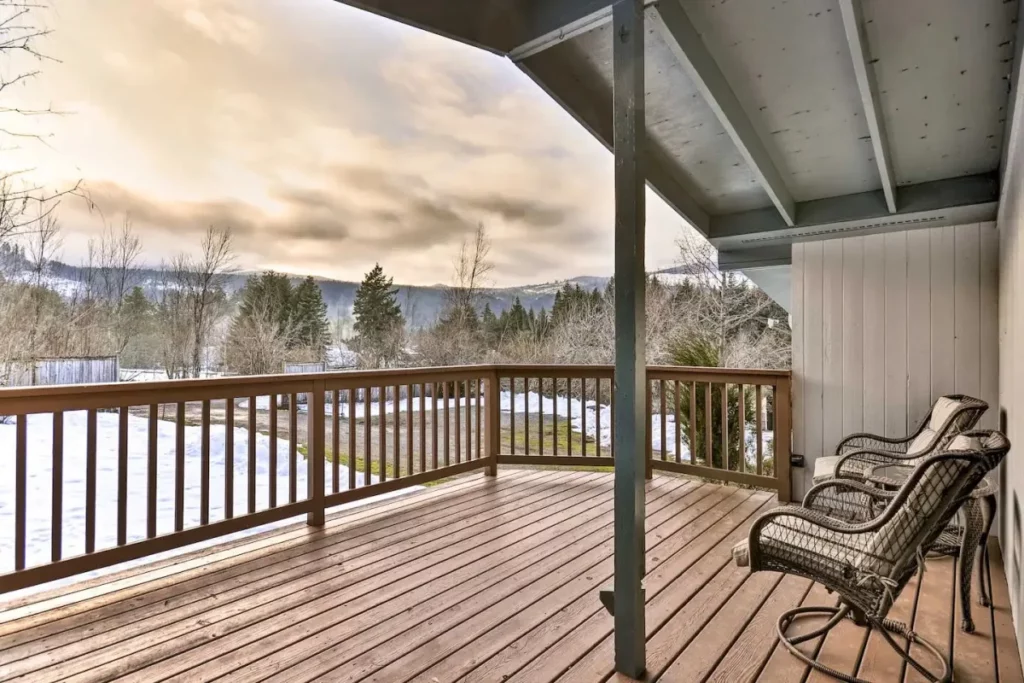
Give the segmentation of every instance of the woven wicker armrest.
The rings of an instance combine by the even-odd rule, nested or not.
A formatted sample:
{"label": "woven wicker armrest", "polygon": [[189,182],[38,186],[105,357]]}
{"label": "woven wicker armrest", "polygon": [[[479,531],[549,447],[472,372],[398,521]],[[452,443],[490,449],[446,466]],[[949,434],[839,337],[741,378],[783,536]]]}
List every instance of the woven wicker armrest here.
{"label": "woven wicker armrest", "polygon": [[863,523],[875,518],[896,495],[896,491],[887,491],[858,481],[846,479],[836,479],[813,486],[807,493],[802,502],[803,507],[849,523]]}
{"label": "woven wicker armrest", "polygon": [[859,479],[863,477],[867,468],[889,465],[898,465],[918,461],[922,458],[922,454],[909,455],[905,453],[871,449],[864,449],[850,452],[842,456],[836,464],[833,475],[838,478],[842,477]]}
{"label": "woven wicker armrest", "polygon": [[839,442],[835,454],[842,455],[852,450],[871,450],[898,453],[905,453],[908,449],[916,434],[895,438],[865,433],[856,433],[846,437]]}

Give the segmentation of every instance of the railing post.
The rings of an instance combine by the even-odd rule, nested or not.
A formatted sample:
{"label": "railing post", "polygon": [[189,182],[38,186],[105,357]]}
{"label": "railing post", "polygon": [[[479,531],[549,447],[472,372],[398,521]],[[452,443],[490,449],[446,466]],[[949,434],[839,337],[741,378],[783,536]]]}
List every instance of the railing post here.
{"label": "railing post", "polygon": [[485,472],[486,476],[497,476],[498,455],[500,451],[500,431],[501,427],[500,416],[500,376],[496,369],[486,377],[485,396],[485,421],[486,457],[488,462]]}
{"label": "railing post", "polygon": [[307,468],[308,498],[312,506],[307,515],[307,524],[314,526],[323,526],[325,522],[325,400],[326,384],[324,380],[313,380],[311,393],[307,397],[308,414],[307,423]]}
{"label": "railing post", "polygon": [[775,472],[778,483],[778,500],[783,503],[792,502],[792,485],[790,469],[791,449],[791,409],[790,377],[778,379],[775,385],[773,401],[775,418],[774,431],[774,460]]}

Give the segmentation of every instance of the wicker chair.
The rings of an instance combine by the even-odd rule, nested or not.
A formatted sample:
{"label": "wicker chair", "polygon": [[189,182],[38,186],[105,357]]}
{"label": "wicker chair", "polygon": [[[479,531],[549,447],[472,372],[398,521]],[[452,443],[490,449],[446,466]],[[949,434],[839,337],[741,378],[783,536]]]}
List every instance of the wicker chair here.
{"label": "wicker chair", "polygon": [[965,395],[948,395],[939,398],[914,432],[904,437],[892,438],[864,433],[853,434],[842,440],[837,447],[835,455],[817,458],[812,481],[816,484],[838,477],[862,479],[866,469],[879,465],[892,464],[915,465],[931,453],[936,452],[958,434],[973,428],[989,406],[985,401]]}
{"label": "wicker chair", "polygon": [[[783,612],[778,621],[779,637],[790,652],[812,667],[842,680],[860,683],[857,679],[821,664],[797,649],[798,644],[822,636],[847,617],[876,630],[902,658],[930,681],[951,681],[951,667],[937,647],[911,632],[906,625],[887,618],[887,614],[909,579],[923,564],[923,552],[933,544],[978,483],[1001,462],[1009,448],[1008,440],[999,432],[981,432],[955,439],[947,449],[923,460],[897,492],[885,491],[856,481],[838,480],[821,487],[833,486],[849,499],[850,509],[866,510],[876,505],[885,505],[880,515],[860,524],[842,521],[803,507],[788,506],[765,513],[752,524],[748,541],[733,548],[734,559],[739,566],[750,566],[751,571],[780,571],[810,578],[840,595],[839,606],[800,607]],[[943,670],[936,676],[893,639],[893,632],[919,644],[940,662]],[[789,637],[785,633],[796,618],[817,614],[829,617],[825,625],[799,636]]]}

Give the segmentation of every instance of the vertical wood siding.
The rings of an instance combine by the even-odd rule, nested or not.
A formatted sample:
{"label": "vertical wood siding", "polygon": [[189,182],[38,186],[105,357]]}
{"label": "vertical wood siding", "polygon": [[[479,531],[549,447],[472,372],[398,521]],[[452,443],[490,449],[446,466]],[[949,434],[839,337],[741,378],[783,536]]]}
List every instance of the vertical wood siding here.
{"label": "vertical wood siding", "polygon": [[980,423],[985,427],[998,426],[998,341],[997,336],[998,242],[994,222],[797,244],[793,246],[792,289],[794,397],[794,452],[806,455],[803,476],[795,475],[798,494],[806,490],[817,456],[832,453],[843,435],[860,431],[902,436],[918,424],[938,395],[957,392],[978,396],[993,406]]}

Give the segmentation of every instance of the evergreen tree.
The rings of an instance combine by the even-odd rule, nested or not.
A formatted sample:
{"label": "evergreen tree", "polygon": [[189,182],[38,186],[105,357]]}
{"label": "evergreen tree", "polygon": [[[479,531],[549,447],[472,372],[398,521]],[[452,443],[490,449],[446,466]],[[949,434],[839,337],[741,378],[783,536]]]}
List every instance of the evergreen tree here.
{"label": "evergreen tree", "polygon": [[527,312],[520,300],[517,296],[512,307],[502,314],[503,321],[502,330],[504,334],[509,335],[518,333],[525,330],[529,329],[529,320]]}
{"label": "evergreen tree", "polygon": [[401,334],[404,327],[404,320],[397,299],[398,290],[393,287],[393,278],[386,277],[380,265],[376,264],[374,268],[365,276],[356,293],[353,312],[355,319],[354,329],[356,349],[365,363],[373,367],[384,367],[396,360],[401,351]]}
{"label": "evergreen tree", "polygon": [[293,316],[296,327],[296,345],[309,349],[315,353],[318,359],[322,360],[326,355],[326,349],[330,342],[329,322],[327,316],[327,306],[323,300],[321,288],[310,275],[295,289],[292,297],[293,305]]}
{"label": "evergreen tree", "polygon": [[249,320],[258,315],[276,322],[279,335],[287,335],[293,322],[294,308],[294,292],[287,276],[273,271],[268,271],[260,274],[249,276],[241,293],[242,299],[236,320]]}
{"label": "evergreen tree", "polygon": [[500,337],[501,328],[500,325],[500,319],[493,312],[488,301],[485,305],[481,317],[480,323],[483,333],[488,344],[492,345],[496,343]]}

